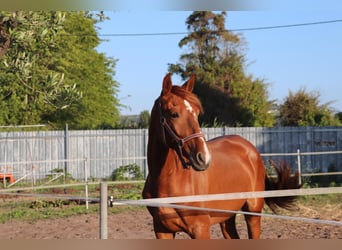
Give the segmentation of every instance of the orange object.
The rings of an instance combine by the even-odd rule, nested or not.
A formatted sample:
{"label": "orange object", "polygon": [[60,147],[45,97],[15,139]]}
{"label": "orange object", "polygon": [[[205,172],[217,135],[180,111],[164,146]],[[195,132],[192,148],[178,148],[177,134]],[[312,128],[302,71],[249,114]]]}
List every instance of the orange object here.
{"label": "orange object", "polygon": [[[195,82],[194,75],[181,86],[173,86],[171,79],[171,74],[167,74],[163,81],[161,94],[156,101],[152,109],[148,135],[147,158],[149,171],[142,194],[144,199],[180,196],[204,195],[226,193],[287,189],[296,189],[302,187],[298,183],[299,174],[291,175],[291,168],[285,164],[275,167],[277,180],[270,179],[266,173],[264,162],[255,146],[242,137],[235,135],[222,136],[206,141],[198,121],[198,116],[202,111],[202,106],[199,99],[192,92]],[[194,209],[187,210],[179,208],[163,207],[164,208],[146,206],[153,218],[155,236],[159,239],[173,239],[177,231],[185,231],[191,238],[210,239],[210,228],[212,224],[220,223],[224,238],[239,238],[235,220],[237,215],[233,213],[221,213],[222,209],[231,210],[242,210],[249,213],[245,217],[248,230],[248,238],[259,239],[261,232],[261,217],[256,213],[261,213],[265,201],[272,211],[277,212],[278,206],[289,210],[294,199],[293,195],[285,197],[272,197],[239,198],[235,200],[198,201],[181,204],[192,204]],[[210,208],[217,211],[196,211],[195,208]]]}
{"label": "orange object", "polygon": [[9,183],[13,183],[15,180],[14,181],[14,176],[12,174],[6,173],[0,173],[0,180],[3,179],[1,180],[5,179],[9,181]]}

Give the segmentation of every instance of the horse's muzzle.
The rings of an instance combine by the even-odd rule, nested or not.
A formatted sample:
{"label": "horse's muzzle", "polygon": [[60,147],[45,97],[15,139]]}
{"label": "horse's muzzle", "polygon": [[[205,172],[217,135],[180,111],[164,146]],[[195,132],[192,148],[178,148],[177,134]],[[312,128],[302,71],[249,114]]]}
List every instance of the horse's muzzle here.
{"label": "horse's muzzle", "polygon": [[199,151],[196,155],[195,159],[192,157],[190,157],[190,161],[192,166],[194,170],[198,171],[202,171],[207,170],[209,166],[211,161],[211,157],[210,154],[204,154],[200,152]]}

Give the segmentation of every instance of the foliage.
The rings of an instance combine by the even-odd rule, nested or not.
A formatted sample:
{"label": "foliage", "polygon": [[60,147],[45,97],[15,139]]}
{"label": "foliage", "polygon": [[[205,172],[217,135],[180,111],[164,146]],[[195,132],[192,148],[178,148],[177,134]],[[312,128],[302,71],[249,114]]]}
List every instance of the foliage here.
{"label": "foliage", "polygon": [[0,122],[3,124],[35,124],[40,122],[40,117],[42,113],[55,109],[63,109],[69,107],[73,101],[79,98],[81,94],[76,88],[75,84],[65,84],[63,73],[51,70],[48,66],[49,52],[54,48],[58,32],[62,29],[65,18],[64,14],[60,12],[49,12],[44,14],[40,12],[24,11],[18,11],[12,13],[0,12],[0,22],[2,33],[8,35],[10,41],[10,45],[1,59],[0,68],[0,96],[1,100],[0,113]]}
{"label": "foliage", "polygon": [[320,93],[315,91],[309,92],[304,88],[301,88],[298,92],[294,93],[295,92],[290,91],[284,102],[280,107],[280,120],[282,126],[335,126],[341,124],[339,120],[335,117],[332,111],[329,107],[329,103],[324,104],[320,104]]}
{"label": "foliage", "polygon": [[[20,196],[14,196],[0,201],[0,223],[4,223],[10,221],[17,220],[34,221],[44,219],[61,218],[81,214],[99,213],[99,203],[89,203],[89,209],[86,209],[82,200],[40,198],[32,197],[32,201],[27,198],[21,200]],[[143,183],[136,183],[132,184],[113,184],[108,186],[108,194],[114,194],[114,199],[142,199],[141,195],[143,186]],[[112,213],[119,213],[123,211],[127,211],[129,209],[140,209],[135,207],[117,206],[118,207],[112,208],[107,212]],[[84,196],[83,189],[84,191],[84,185],[79,187],[74,187],[68,191],[76,196]],[[89,197],[99,197],[99,190],[98,186],[89,185]],[[55,194],[58,193],[62,193],[64,188],[62,186],[59,191],[55,189],[48,191],[49,189],[36,190],[35,192],[47,194],[47,192]],[[80,192],[80,195],[75,193]]]}
{"label": "foliage", "polygon": [[142,191],[144,184],[145,183],[135,183],[133,184],[119,184],[111,186],[109,191],[108,192],[113,195],[114,199],[126,199],[135,200],[142,199]]}
{"label": "foliage", "polygon": [[130,165],[121,166],[113,171],[111,178],[114,181],[133,180],[139,180],[143,179],[143,174],[140,167],[138,165],[134,164],[128,164]]}
{"label": "foliage", "polygon": [[51,200],[37,199],[33,201],[27,201],[19,200],[6,202],[7,206],[4,204],[0,204],[0,207],[2,212],[0,215],[0,223],[4,223],[8,221],[17,220],[25,220],[34,221],[44,219],[57,218],[66,217],[74,215],[81,214],[93,213],[98,211],[98,206],[89,206],[89,210],[86,210],[85,206],[81,206],[75,203],[65,200],[57,200],[53,201]]}
{"label": "foliage", "polygon": [[139,125],[138,123],[139,128],[148,128],[149,126],[150,119],[150,115],[148,110],[145,110],[141,112],[139,116]]}
{"label": "foliage", "polygon": [[[54,179],[57,175],[62,174],[64,173],[64,169],[62,168],[54,168],[56,169],[52,169],[48,175],[47,174],[46,180],[41,180],[41,182],[48,182]],[[61,176],[55,180],[55,183],[58,183],[63,184],[65,180],[65,183],[71,183],[75,182],[75,180],[70,173],[65,173],[65,177],[65,178]]]}
{"label": "foliage", "polygon": [[315,208],[320,208],[326,206],[333,206],[337,205],[337,208],[340,208],[342,196],[341,192],[336,194],[330,194],[316,195],[312,195],[302,196],[298,197],[298,203],[299,203],[305,206],[309,207],[311,206]]}
{"label": "foliage", "polygon": [[267,100],[268,95],[264,81],[260,79],[254,79],[250,76],[245,74],[245,58],[243,54],[244,46],[244,42],[241,37],[225,29],[225,23],[226,11],[216,14],[210,11],[195,11],[187,18],[186,22],[189,34],[178,43],[181,48],[187,45],[189,53],[182,54],[180,58],[181,63],[169,65],[169,71],[182,75],[182,77],[187,77],[192,74],[196,75],[196,81],[194,92],[198,95],[202,102],[205,112],[203,117],[200,117],[200,122],[210,125],[215,121],[230,126],[272,126],[274,122],[274,117],[268,112],[272,103]]}
{"label": "foliage", "polygon": [[13,13],[5,12],[0,12],[0,45],[10,39],[10,46],[0,51],[0,80],[0,123],[4,125],[22,125],[42,123],[49,123],[56,128],[61,128],[68,122],[71,129],[83,128],[81,129],[98,128],[108,124],[113,125],[118,121],[118,101],[116,97],[118,83],[113,80],[115,60],[111,58],[106,58],[104,54],[98,53],[95,49],[100,43],[95,26],[97,22],[97,17],[86,12],[46,12],[18,11]]}
{"label": "foliage", "polygon": [[335,114],[335,118],[340,122],[341,125],[342,123],[342,112],[339,112]]}
{"label": "foliage", "polygon": [[31,203],[29,207],[32,208],[38,209],[40,208],[57,207],[62,207],[64,203],[63,200],[58,200],[58,199],[53,201],[51,200],[36,200]]}
{"label": "foliage", "polygon": [[138,115],[140,116],[133,115],[121,116],[120,122],[114,127],[117,129],[135,129],[148,128],[150,120],[150,116],[149,111],[145,110]]}
{"label": "foliage", "polygon": [[[311,187],[327,187],[342,186],[342,176],[340,175],[324,175],[322,176],[311,176],[306,178],[306,184]],[[334,165],[336,164],[330,164],[327,170],[328,170],[328,173],[334,172],[338,172],[338,168]],[[321,169],[317,169],[317,170],[313,172],[318,173],[322,173],[325,171]]]}
{"label": "foliage", "polygon": [[118,99],[116,95],[118,91],[119,84],[113,79],[116,60],[112,58],[106,58],[104,54],[96,52],[95,48],[99,45],[100,40],[97,36],[97,32],[94,26],[97,21],[86,16],[82,12],[78,13],[70,12],[66,14],[66,19],[63,32],[58,38],[58,49],[56,53],[55,62],[57,68],[69,76],[69,81],[78,83],[79,87],[84,96],[68,109],[52,113],[46,116],[46,120],[53,120],[58,121],[57,126],[61,128],[66,121],[71,129],[101,129],[115,126],[119,120]]}

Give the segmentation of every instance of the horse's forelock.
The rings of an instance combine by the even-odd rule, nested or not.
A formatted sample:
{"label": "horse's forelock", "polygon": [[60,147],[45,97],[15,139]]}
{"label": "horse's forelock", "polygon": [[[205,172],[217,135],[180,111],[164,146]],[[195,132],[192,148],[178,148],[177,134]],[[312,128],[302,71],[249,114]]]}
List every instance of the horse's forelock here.
{"label": "horse's forelock", "polygon": [[187,100],[192,106],[194,106],[199,109],[200,113],[203,113],[203,108],[201,103],[197,96],[191,92],[188,91],[179,86],[173,86],[171,92],[172,93],[178,96],[183,99]]}

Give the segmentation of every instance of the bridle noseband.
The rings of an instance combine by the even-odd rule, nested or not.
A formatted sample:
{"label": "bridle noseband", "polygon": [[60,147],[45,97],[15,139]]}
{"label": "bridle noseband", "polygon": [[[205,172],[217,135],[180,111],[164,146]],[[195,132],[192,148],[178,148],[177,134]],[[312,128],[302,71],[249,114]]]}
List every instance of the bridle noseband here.
{"label": "bridle noseband", "polygon": [[191,165],[191,163],[185,161],[183,156],[182,149],[183,148],[185,143],[191,140],[196,138],[203,137],[204,139],[204,136],[202,132],[195,133],[190,135],[183,138],[180,138],[173,130],[167,122],[166,118],[163,116],[162,111],[160,97],[158,100],[158,106],[159,112],[160,122],[162,126],[162,136],[164,144],[165,145],[167,145],[166,140],[165,134],[165,130],[167,131],[172,138],[176,141],[176,145],[175,149],[182,163],[183,167],[188,169]]}

